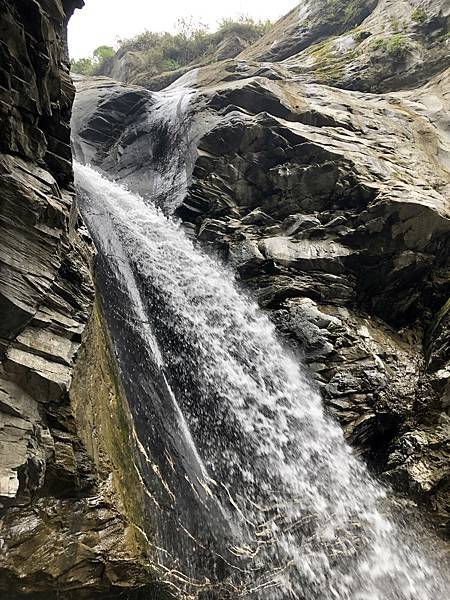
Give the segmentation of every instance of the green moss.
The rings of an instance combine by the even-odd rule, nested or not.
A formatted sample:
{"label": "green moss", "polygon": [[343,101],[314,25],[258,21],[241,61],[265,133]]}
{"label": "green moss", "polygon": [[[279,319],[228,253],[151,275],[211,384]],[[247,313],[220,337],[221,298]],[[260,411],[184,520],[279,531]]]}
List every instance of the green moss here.
{"label": "green moss", "polygon": [[383,48],[384,49],[386,45],[386,44],[385,40],[384,40],[380,38],[374,40],[370,43],[370,47],[375,51],[376,51]]}
{"label": "green moss", "polygon": [[342,65],[339,69],[336,64],[336,58],[333,53],[334,46],[333,42],[327,41],[320,44],[314,49],[312,50],[311,55],[315,61],[316,68],[315,72],[318,77],[324,81],[331,81],[340,77],[342,69]]}
{"label": "green moss", "polygon": [[427,19],[427,14],[423,7],[418,7],[412,12],[411,16],[412,20],[416,22],[417,23],[424,23]]}
{"label": "green moss", "polygon": [[134,447],[132,429],[132,418],[129,412],[127,402],[117,368],[117,364],[111,350],[111,344],[103,316],[98,305],[96,311],[96,317],[101,332],[102,340],[105,346],[108,369],[113,387],[113,394],[108,405],[105,417],[109,417],[107,441],[112,460],[117,469],[116,476],[119,480],[117,488],[125,508],[126,513],[137,526],[143,530],[145,529],[145,522],[143,494],[138,492],[143,487],[135,468],[135,458],[133,454]]}
{"label": "green moss", "polygon": [[411,49],[411,45],[408,38],[402,34],[398,33],[390,38],[377,38],[371,42],[370,47],[374,52],[381,52],[387,55],[392,59],[399,60],[405,57]]}
{"label": "green moss", "polygon": [[350,24],[355,21],[358,16],[365,7],[365,0],[328,0],[328,6],[336,13],[337,21],[346,25]]}
{"label": "green moss", "polygon": [[97,302],[94,308],[77,361],[71,388],[71,400],[78,424],[79,434],[97,467],[100,479],[105,480],[111,472],[115,506],[126,516],[129,526],[126,530],[128,545],[140,558],[148,558],[150,550],[149,545],[142,532],[146,530],[146,520],[144,494],[141,480],[135,466],[135,445],[132,420],[127,401],[121,382],[109,335],[99,303]]}
{"label": "green moss", "polygon": [[310,53],[316,61],[322,60],[328,62],[332,56],[333,49],[334,47],[334,43],[330,41],[326,41],[321,43],[320,43],[313,47],[312,48]]}
{"label": "green moss", "polygon": [[407,38],[401,34],[397,34],[388,40],[386,44],[386,50],[388,54],[392,57],[398,58],[403,57],[409,52],[410,46]]}
{"label": "green moss", "polygon": [[347,21],[349,21],[356,17],[360,8],[359,3],[355,3],[351,2],[345,7],[344,12]]}
{"label": "green moss", "polygon": [[370,33],[364,30],[354,30],[352,33],[351,31],[354,41],[359,44],[360,43],[372,35]]}
{"label": "green moss", "polygon": [[312,48],[309,54],[315,61],[314,72],[319,79],[325,83],[333,83],[342,79],[345,75],[347,65],[357,56],[357,51],[353,49],[349,50],[344,53],[337,52],[334,40],[329,40],[318,44]]}

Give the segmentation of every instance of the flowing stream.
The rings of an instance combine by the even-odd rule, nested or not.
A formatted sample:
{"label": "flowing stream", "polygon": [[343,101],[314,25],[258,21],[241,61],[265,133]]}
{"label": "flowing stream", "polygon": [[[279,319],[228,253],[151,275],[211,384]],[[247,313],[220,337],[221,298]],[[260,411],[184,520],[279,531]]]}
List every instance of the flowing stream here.
{"label": "flowing stream", "polygon": [[273,324],[235,284],[232,272],[196,247],[179,225],[149,202],[106,179],[87,166],[74,165],[81,208],[97,248],[97,282],[135,425],[136,445],[142,459],[139,466],[154,530],[150,537],[161,574],[168,584],[190,597],[213,598],[255,598],[267,600],[440,600],[449,592],[420,536],[398,516],[393,517],[386,491],[370,475],[345,442],[340,427],[324,414],[320,397],[300,362],[279,342]]}

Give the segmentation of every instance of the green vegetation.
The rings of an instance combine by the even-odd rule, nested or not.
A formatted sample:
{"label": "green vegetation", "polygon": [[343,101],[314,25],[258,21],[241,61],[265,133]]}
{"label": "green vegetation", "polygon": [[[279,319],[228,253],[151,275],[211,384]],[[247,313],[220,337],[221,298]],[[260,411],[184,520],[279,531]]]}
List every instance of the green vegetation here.
{"label": "green vegetation", "polygon": [[417,7],[412,13],[411,18],[412,16],[413,21],[417,22],[418,23],[424,23],[427,19],[427,14],[423,7]]}
{"label": "green vegetation", "polygon": [[373,40],[370,45],[373,50],[375,50],[375,51],[385,47],[386,43],[382,38],[378,38],[378,39]]}
{"label": "green vegetation", "polygon": [[411,47],[409,40],[403,34],[397,33],[389,39],[378,38],[371,42],[371,48],[375,51],[380,50],[386,53],[391,57],[395,59],[399,59],[405,57],[408,53]]}
{"label": "green vegetation", "polygon": [[[249,17],[243,16],[236,20],[224,19],[220,22],[217,31],[209,32],[205,26],[190,19],[181,19],[177,22],[176,33],[146,31],[131,39],[119,41],[118,53],[135,52],[139,53],[143,68],[149,76],[153,76],[168,71],[174,70],[213,54],[218,45],[226,38],[232,36],[237,36],[245,42],[251,44],[261,37],[269,28],[271,24],[269,21],[256,21]],[[103,65],[115,52],[107,46],[102,46],[94,52],[93,58],[85,58],[72,63],[73,72],[84,74],[95,74],[100,72]],[[97,50],[103,50],[98,55]]]}
{"label": "green vegetation", "polygon": [[396,58],[400,58],[405,56],[408,52],[410,47],[408,40],[401,34],[397,34],[388,40],[386,44],[386,50],[389,55]]}
{"label": "green vegetation", "polygon": [[351,32],[356,43],[358,44],[367,39],[371,35],[369,31],[364,30],[356,29]]}
{"label": "green vegetation", "polygon": [[71,62],[71,68],[74,73],[85,75],[90,75],[94,74],[101,69],[102,66],[115,55],[115,51],[111,46],[102,45],[95,49],[91,58],[83,58]]}
{"label": "green vegetation", "polygon": [[220,23],[217,32],[212,35],[216,43],[220,43],[226,36],[232,34],[240,37],[249,43],[253,43],[269,30],[271,26],[271,22],[269,20],[261,21],[256,21],[249,17],[242,16],[236,20],[230,19],[223,19]]}
{"label": "green vegetation", "polygon": [[71,61],[71,68],[72,72],[83,75],[88,75],[93,74],[94,70],[93,60],[90,58],[83,58]]}
{"label": "green vegetation", "polygon": [[264,21],[255,21],[248,17],[242,17],[237,20],[226,19],[222,20],[216,32],[210,33],[201,23],[197,23],[191,20],[183,19],[178,21],[176,34],[147,31],[130,40],[122,42],[120,51],[138,51],[142,53],[145,71],[150,75],[156,75],[163,72],[178,69],[211,54],[224,39],[234,35],[251,44],[261,37],[270,28],[270,22]]}
{"label": "green vegetation", "polygon": [[150,551],[149,545],[142,532],[145,528],[145,514],[144,489],[136,463],[137,450],[135,446],[133,422],[121,381],[101,305],[97,300],[94,305],[91,317],[85,333],[85,340],[78,355],[71,388],[71,405],[75,413],[81,438],[89,454],[94,461],[100,474],[111,474],[112,492],[111,500],[127,518],[128,523],[124,531],[127,549],[136,556],[144,559]]}
{"label": "green vegetation", "polygon": [[339,22],[347,24],[351,23],[359,14],[365,5],[365,0],[328,0],[328,4],[335,13],[338,18]]}
{"label": "green vegetation", "polygon": [[99,63],[101,63],[113,57],[115,53],[114,49],[110,46],[102,45],[95,49],[93,53],[93,60]]}
{"label": "green vegetation", "polygon": [[310,49],[309,54],[314,60],[314,75],[323,82],[332,85],[341,80],[345,77],[346,69],[348,64],[355,59],[358,53],[356,49],[350,49],[342,53],[336,50],[335,41],[336,40],[332,39],[321,42]]}
{"label": "green vegetation", "polygon": [[361,8],[363,3],[357,0],[352,2],[348,3],[344,10],[345,18],[346,16],[346,21],[348,22],[355,18],[358,14]]}

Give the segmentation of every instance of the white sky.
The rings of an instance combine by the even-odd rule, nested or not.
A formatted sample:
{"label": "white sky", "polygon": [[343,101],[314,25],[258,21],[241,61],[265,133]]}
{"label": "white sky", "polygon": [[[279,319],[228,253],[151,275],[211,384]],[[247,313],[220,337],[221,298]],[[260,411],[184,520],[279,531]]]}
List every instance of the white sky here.
{"label": "white sky", "polygon": [[126,39],[147,29],[155,31],[171,31],[178,18],[191,16],[213,29],[220,19],[226,17],[234,17],[244,14],[257,19],[267,19],[276,20],[296,6],[300,0],[158,0],[85,0],[85,8],[76,11],[70,22],[69,29],[69,42],[71,57],[78,58],[89,56],[96,47],[104,44],[114,46],[118,38]]}

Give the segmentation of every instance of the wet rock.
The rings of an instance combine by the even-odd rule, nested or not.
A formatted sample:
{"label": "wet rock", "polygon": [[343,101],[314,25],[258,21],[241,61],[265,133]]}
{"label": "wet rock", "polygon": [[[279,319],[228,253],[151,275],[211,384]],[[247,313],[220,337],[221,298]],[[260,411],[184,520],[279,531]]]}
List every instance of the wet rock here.
{"label": "wet rock", "polygon": [[210,60],[213,61],[217,61],[229,59],[236,57],[239,54],[246,48],[249,46],[249,43],[238,35],[229,35],[222,40],[215,50]]}
{"label": "wet rock", "polygon": [[273,261],[283,266],[305,271],[312,270],[325,271],[337,274],[345,271],[344,267],[343,259],[351,253],[351,250],[332,240],[306,241],[292,241],[284,237],[265,238],[259,245],[262,254]]}
{"label": "wet rock", "polygon": [[270,225],[275,223],[274,219],[268,215],[258,208],[256,208],[249,213],[241,219],[241,223],[245,225]]}
{"label": "wet rock", "polygon": [[[393,470],[389,462],[403,436],[424,427],[424,414],[430,428],[437,426],[448,403],[448,370],[443,329],[433,328],[434,371],[424,372],[428,359],[422,345],[433,320],[450,295],[448,271],[450,215],[446,198],[449,188],[443,113],[433,108],[446,103],[441,77],[432,88],[390,96],[362,94],[290,80],[251,76],[252,70],[246,70],[244,79],[225,81],[223,65],[206,67],[167,91],[168,97],[183,93],[183,84],[195,86],[184,121],[190,122],[189,144],[182,153],[190,157],[187,163],[188,180],[174,205],[162,205],[194,228],[200,241],[212,247],[236,269],[242,283],[271,315],[282,335],[304,356],[321,390],[328,410],[342,423],[347,438],[380,472]],[[85,135],[97,112],[97,103],[90,100],[98,83],[86,80],[80,87],[76,125],[80,153],[91,152],[99,168],[116,173],[135,189],[134,176],[122,170],[123,160],[114,150],[124,143],[120,129],[106,142],[112,152],[105,161],[105,141]],[[439,522],[446,521],[442,498],[437,502],[437,487],[429,486],[420,496]],[[154,144],[138,115],[133,121],[141,143]],[[129,89],[115,86],[111,96],[116,103]],[[410,485],[407,492],[414,496],[418,486]],[[132,157],[134,142],[130,137],[128,154]],[[177,120],[171,122],[177,139]],[[427,107],[418,100],[427,97]]]}
{"label": "wet rock", "polygon": [[223,236],[226,227],[224,223],[220,221],[212,219],[205,219],[200,228],[198,234],[199,239],[203,241],[213,241]]}
{"label": "wet rock", "polygon": [[[57,0],[12,2],[0,1],[0,259],[0,597],[10,600],[29,598],[57,599],[63,596],[72,600],[121,597],[125,587],[131,598],[138,588],[151,587],[156,575],[148,565],[148,543],[142,530],[142,519],[120,497],[117,482],[123,471],[134,471],[133,459],[119,460],[120,451],[109,441],[88,444],[88,436],[101,437],[110,417],[104,413],[91,423],[86,423],[83,415],[104,385],[108,390],[108,402],[113,399],[113,364],[105,344],[96,346],[85,330],[91,314],[94,293],[90,270],[94,247],[74,204],[69,125],[74,94],[66,51],[66,24],[75,8],[83,5],[82,0]],[[108,355],[110,361],[96,379],[96,391],[84,384],[83,408],[77,411],[79,376],[89,368],[82,358],[86,344],[94,346],[89,363],[94,366]],[[132,481],[135,495],[141,483]],[[126,400],[121,398],[120,406],[125,410]]]}
{"label": "wet rock", "polygon": [[419,499],[435,516],[436,525],[444,537],[449,535],[449,515],[450,498],[448,465],[450,458],[450,451],[449,438],[450,424],[447,416],[442,416],[440,422],[427,427],[422,424],[415,423],[413,428],[397,438],[392,446],[392,451],[389,457],[385,474],[386,479],[403,492]]}
{"label": "wet rock", "polygon": [[[55,2],[44,8],[31,1],[17,7],[5,2],[0,8],[2,36],[8,36],[7,57],[1,68],[8,74],[6,89],[9,95],[2,105],[6,112],[0,114],[1,123],[10,134],[3,137],[0,158],[0,184],[2,199],[0,218],[1,239],[0,305],[2,312],[0,331],[1,362],[0,373],[1,405],[2,481],[1,501],[6,506],[27,504],[44,487],[47,473],[55,458],[56,436],[71,428],[67,400],[73,366],[92,298],[92,289],[87,262],[89,250],[79,236],[80,222],[72,209],[73,195],[69,187],[72,177],[69,118],[74,93],[65,56],[65,23],[79,2]],[[72,440],[58,443],[60,451],[73,455]]]}
{"label": "wet rock", "polygon": [[274,266],[272,261],[267,259],[261,252],[259,248],[257,240],[247,239],[242,241],[237,241],[229,245],[228,252],[228,260],[233,267],[240,273],[241,277],[246,277],[256,276],[264,272],[269,273],[274,272]]}
{"label": "wet rock", "polygon": [[298,214],[296,215],[292,215],[286,218],[283,222],[282,226],[285,231],[287,235],[293,236],[295,235],[302,234],[312,229],[321,228],[321,222],[315,217],[307,215]]}

